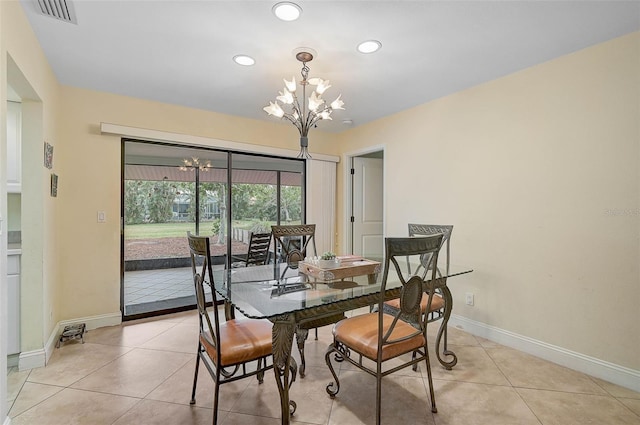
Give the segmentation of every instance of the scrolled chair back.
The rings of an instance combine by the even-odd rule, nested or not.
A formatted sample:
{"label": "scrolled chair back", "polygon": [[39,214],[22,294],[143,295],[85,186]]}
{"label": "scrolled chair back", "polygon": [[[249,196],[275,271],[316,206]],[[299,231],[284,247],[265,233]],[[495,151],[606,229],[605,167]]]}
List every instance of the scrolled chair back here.
{"label": "scrolled chair back", "polygon": [[212,309],[214,320],[212,324],[211,318],[206,308],[206,299],[204,285],[209,285],[211,290],[213,305],[217,303],[216,293],[213,287],[214,281],[211,266],[211,255],[209,238],[205,236],[197,236],[187,232],[190,254],[196,301],[199,318],[200,335],[204,338],[214,347],[216,347],[216,352],[220,355],[218,335],[220,327],[219,318],[217,308]]}
{"label": "scrolled chair back", "polygon": [[[426,330],[426,323],[419,319],[421,308],[420,304],[423,296],[428,292],[427,306],[431,304],[434,291],[427,291],[430,282],[436,278],[438,255],[444,234],[434,234],[428,236],[416,238],[412,237],[390,237],[385,239],[385,263],[383,275],[381,296],[378,308],[382,312],[385,300],[384,295],[392,264],[398,279],[402,285],[400,296],[400,309],[394,318],[393,322],[386,335],[382,336],[381,344],[397,342],[397,340],[389,341],[388,337],[392,332],[396,322],[401,318],[407,319],[416,325],[418,333]],[[411,272],[411,267],[408,265],[411,257],[420,258],[426,255],[431,256],[432,268],[425,268],[423,273],[419,275]],[[405,270],[401,265],[402,259],[408,262]],[[379,329],[382,329],[383,314],[379,319]]]}

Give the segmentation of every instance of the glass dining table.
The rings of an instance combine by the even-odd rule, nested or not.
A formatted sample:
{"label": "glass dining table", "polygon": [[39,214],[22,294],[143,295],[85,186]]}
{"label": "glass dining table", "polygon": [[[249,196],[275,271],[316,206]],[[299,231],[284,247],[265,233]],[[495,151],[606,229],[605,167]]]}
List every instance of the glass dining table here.
{"label": "glass dining table", "polygon": [[[272,334],[274,371],[281,401],[282,424],[290,424],[290,416],[295,412],[296,406],[295,402],[289,398],[289,389],[296,377],[297,365],[292,355],[293,341],[299,326],[307,322],[314,321],[358,308],[375,305],[379,302],[382,285],[382,270],[377,267],[374,273],[357,276],[351,276],[347,279],[324,280],[302,273],[296,268],[287,267],[286,262],[261,266],[228,269],[214,272],[214,288],[217,294],[224,299],[227,317],[233,317],[233,308],[249,318],[270,320],[273,324]],[[449,369],[455,365],[457,359],[452,351],[447,350],[446,343],[441,353],[440,343],[453,307],[451,292],[447,286],[447,279],[472,272],[470,268],[452,266],[447,275],[442,276],[429,283],[431,287],[438,290],[446,303],[441,323],[436,338],[436,352],[438,359],[443,366]],[[385,300],[399,297],[402,284],[399,280],[388,279],[385,291]],[[442,355],[452,359],[447,362]]]}

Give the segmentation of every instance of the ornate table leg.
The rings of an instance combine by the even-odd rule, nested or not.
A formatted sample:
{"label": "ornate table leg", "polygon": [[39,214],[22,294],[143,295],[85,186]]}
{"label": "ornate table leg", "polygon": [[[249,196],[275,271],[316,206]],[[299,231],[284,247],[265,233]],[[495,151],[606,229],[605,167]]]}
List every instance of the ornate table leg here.
{"label": "ornate table leg", "polygon": [[[457,357],[454,352],[448,350],[447,345],[447,324],[453,308],[453,299],[450,291],[446,284],[441,287],[441,289],[443,298],[445,302],[445,309],[443,319],[437,334],[435,345],[436,356],[441,365],[445,367],[447,370],[451,370],[457,363]],[[441,357],[440,350],[440,343],[444,333],[444,345],[442,353],[443,355],[452,357],[451,361],[446,361]]]}
{"label": "ornate table leg", "polygon": [[280,396],[281,403],[282,425],[288,425],[290,422],[290,416],[296,411],[296,404],[293,400],[289,400],[289,391],[291,384],[295,381],[297,368],[295,360],[291,355],[294,335],[296,327],[294,316],[289,315],[282,315],[273,319],[273,327],[272,332],[274,372]]}
{"label": "ornate table leg", "polygon": [[[304,354],[305,342],[308,337],[309,329],[303,329],[297,328],[295,334],[296,332],[296,341],[301,360],[301,363],[299,367],[299,373],[301,378],[304,378],[306,365],[305,358]],[[316,332],[317,334],[317,327]]]}

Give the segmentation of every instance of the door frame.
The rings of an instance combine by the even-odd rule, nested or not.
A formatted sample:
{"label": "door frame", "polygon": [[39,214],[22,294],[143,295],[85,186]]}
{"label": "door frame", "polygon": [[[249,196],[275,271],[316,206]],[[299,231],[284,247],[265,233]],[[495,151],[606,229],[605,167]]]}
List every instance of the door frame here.
{"label": "door frame", "polygon": [[[344,253],[351,253],[352,249],[353,231],[353,227],[350,219],[353,213],[352,209],[353,191],[353,183],[351,177],[351,166],[353,158],[381,151],[383,154],[383,172],[387,168],[386,159],[386,145],[376,145],[345,153],[342,157],[343,169],[343,226],[344,231],[342,237],[343,241]],[[383,177],[383,212],[383,241],[386,234],[386,191],[387,179]]]}

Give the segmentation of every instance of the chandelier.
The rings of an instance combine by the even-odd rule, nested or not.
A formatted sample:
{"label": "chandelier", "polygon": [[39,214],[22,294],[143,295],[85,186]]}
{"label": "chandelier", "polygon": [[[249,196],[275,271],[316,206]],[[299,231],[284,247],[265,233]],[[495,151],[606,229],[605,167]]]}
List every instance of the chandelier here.
{"label": "chandelier", "polygon": [[[308,78],[310,69],[307,65],[313,58],[313,54],[306,51],[301,51],[296,54],[296,59],[303,64],[301,72],[302,78],[300,82],[302,89],[302,106],[299,102],[296,92],[296,82],[294,76],[290,81],[284,80],[285,86],[282,92],[276,97],[276,101],[263,108],[268,114],[280,118],[286,118],[297,128],[300,134],[300,152],[297,158],[311,158],[308,149],[308,133],[311,127],[315,127],[317,122],[321,120],[331,120],[331,114],[333,110],[342,109],[344,104],[340,95],[328,105],[321,96],[331,86],[329,80],[323,80],[319,78]],[[306,92],[308,84],[316,87],[308,98]],[[283,106],[290,111],[285,113]],[[282,102],[282,107],[278,102]]]}
{"label": "chandelier", "polygon": [[177,168],[182,171],[192,171],[196,170],[201,171],[208,171],[212,166],[210,161],[208,160],[205,162],[200,162],[199,158],[194,157],[190,159],[183,159],[183,164]]}

